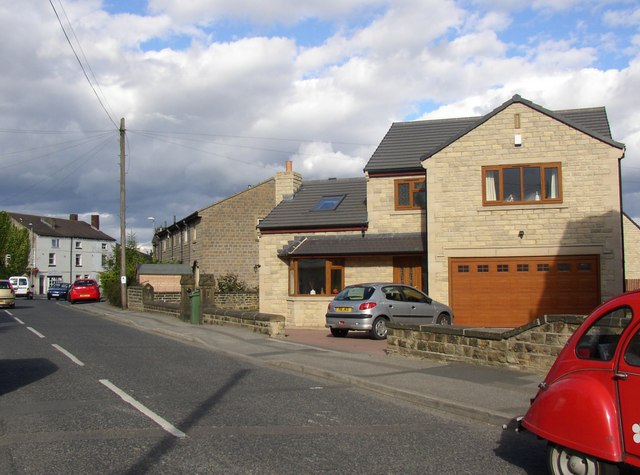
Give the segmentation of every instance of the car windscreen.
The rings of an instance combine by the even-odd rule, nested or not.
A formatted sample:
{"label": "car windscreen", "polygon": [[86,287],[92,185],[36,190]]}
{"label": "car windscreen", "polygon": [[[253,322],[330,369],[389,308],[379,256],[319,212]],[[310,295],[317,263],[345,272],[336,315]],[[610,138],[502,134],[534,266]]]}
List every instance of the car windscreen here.
{"label": "car windscreen", "polygon": [[356,301],[369,300],[373,294],[375,290],[373,287],[367,286],[358,286],[356,287],[350,287],[346,288],[338,294],[335,298],[335,300],[344,301]]}
{"label": "car windscreen", "polygon": [[10,289],[11,287],[11,286],[10,282],[4,281],[0,281],[0,289]]}

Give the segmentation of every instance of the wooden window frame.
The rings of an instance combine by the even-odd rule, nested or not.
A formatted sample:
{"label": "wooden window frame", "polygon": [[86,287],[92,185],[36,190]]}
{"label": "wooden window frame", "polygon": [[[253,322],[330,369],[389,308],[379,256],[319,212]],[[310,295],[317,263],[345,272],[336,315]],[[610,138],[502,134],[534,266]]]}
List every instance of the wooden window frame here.
{"label": "wooden window frame", "polygon": [[[422,210],[426,208],[426,178],[408,178],[406,179],[396,179],[394,182],[394,202],[396,210]],[[409,184],[409,205],[401,205],[399,202],[399,186],[405,184]],[[415,204],[414,197],[414,193],[422,191],[416,188],[417,183],[424,186],[425,201],[425,205]]]}
{"label": "wooden window frame", "polygon": [[[334,258],[317,257],[313,258],[301,258],[291,259],[289,266],[289,271],[290,275],[289,282],[289,296],[319,297],[323,297],[335,295],[331,288],[332,279],[332,271],[339,270],[341,273],[341,279],[339,291],[345,288],[344,282],[345,266],[343,258]],[[311,259],[319,259],[324,260],[324,270],[325,280],[324,284],[315,294],[299,292],[299,262]]]}
{"label": "wooden window frame", "polygon": [[[558,161],[553,163],[536,163],[487,166],[482,167],[482,200],[483,206],[528,205],[532,205],[554,203],[562,203],[563,199],[562,188],[562,166]],[[540,199],[526,200],[527,199],[515,200],[510,200],[504,196],[504,170],[511,169],[520,169],[520,196],[524,197],[525,193],[524,169],[540,168]],[[546,198],[546,188],[545,171],[552,169],[557,170],[557,198]],[[498,172],[499,184],[499,196],[494,200],[487,200],[487,172]]]}

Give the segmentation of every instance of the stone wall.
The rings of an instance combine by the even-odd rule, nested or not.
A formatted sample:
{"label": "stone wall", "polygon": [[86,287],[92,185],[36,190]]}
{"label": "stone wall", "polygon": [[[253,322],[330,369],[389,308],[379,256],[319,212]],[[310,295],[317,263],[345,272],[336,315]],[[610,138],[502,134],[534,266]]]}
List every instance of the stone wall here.
{"label": "stone wall", "polygon": [[213,297],[213,302],[215,307],[229,309],[248,311],[246,310],[258,310],[259,306],[258,296],[258,292],[238,292],[236,293],[216,293]]}
{"label": "stone wall", "polygon": [[209,324],[238,327],[250,329],[255,332],[267,334],[274,337],[285,335],[285,317],[281,315],[264,314],[257,312],[246,312],[227,309],[222,309],[210,307],[203,310],[202,323]]}
{"label": "stone wall", "polygon": [[[247,294],[220,294],[224,296],[232,296],[239,302],[244,302],[248,305],[254,305],[253,309],[242,311],[208,305],[202,307],[202,324],[227,325],[251,329],[255,332],[263,333],[272,336],[284,336],[285,324],[285,317],[281,315],[265,314],[257,312],[257,294],[245,293]],[[127,288],[129,310],[135,311],[159,313],[183,320],[188,321],[186,309],[181,309],[180,293],[155,293],[150,286],[131,286]],[[188,296],[186,306],[191,305]],[[214,294],[214,300],[218,298],[218,294]],[[225,303],[229,303],[231,299],[227,299]],[[166,300],[158,299],[165,296]]]}
{"label": "stone wall", "polygon": [[504,331],[431,325],[416,326],[388,323],[387,352],[392,355],[443,360],[502,367],[539,372],[547,372],[568,339],[584,320],[583,316],[562,315],[560,316],[544,316],[528,324],[512,330]]}
{"label": "stone wall", "polygon": [[127,289],[127,305],[130,310],[139,311],[144,311],[143,298],[143,288],[140,286],[128,286]]}

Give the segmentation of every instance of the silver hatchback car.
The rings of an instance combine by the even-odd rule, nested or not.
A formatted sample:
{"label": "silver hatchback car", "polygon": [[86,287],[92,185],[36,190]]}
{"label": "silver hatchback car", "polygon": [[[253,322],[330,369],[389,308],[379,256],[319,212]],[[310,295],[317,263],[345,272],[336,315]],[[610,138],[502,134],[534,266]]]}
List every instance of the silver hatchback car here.
{"label": "silver hatchback car", "polygon": [[330,328],[333,337],[345,337],[350,330],[368,331],[373,339],[385,339],[387,335],[387,322],[394,322],[413,325],[430,324],[451,325],[453,321],[453,313],[451,308],[434,300],[416,288],[407,285],[392,283],[365,283],[349,286],[340,292],[329,305],[326,315],[326,327]]}

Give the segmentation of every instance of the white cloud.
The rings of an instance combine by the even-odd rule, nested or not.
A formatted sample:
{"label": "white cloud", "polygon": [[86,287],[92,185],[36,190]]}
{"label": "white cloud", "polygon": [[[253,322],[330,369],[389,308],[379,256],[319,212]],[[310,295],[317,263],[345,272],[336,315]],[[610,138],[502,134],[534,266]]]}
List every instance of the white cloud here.
{"label": "white cloud", "polygon": [[[66,1],[62,3],[100,86],[97,90],[115,122],[125,116],[128,132],[128,224],[147,242],[151,227],[145,218],[155,216],[157,225],[180,217],[275,174],[289,158],[306,179],[358,175],[393,120],[424,117],[483,115],[516,93],[551,109],[606,105],[615,139],[627,144],[624,173],[640,172],[640,97],[635,90],[640,82],[637,9],[626,2],[522,1],[329,0],[260,2],[209,0],[150,0],[147,12],[108,14],[99,0]],[[101,213],[104,231],[118,238],[118,134],[97,101],[67,43],[49,4],[27,0],[0,8],[3,74],[0,78],[0,151],[0,164],[13,175],[1,192],[6,208],[39,214]],[[309,19],[323,23],[312,42],[300,38]],[[553,20],[569,13],[575,21],[566,28],[553,29]],[[640,188],[640,178],[624,187],[629,197]],[[640,207],[628,198],[631,214],[640,215]],[[57,134],[29,134],[29,130],[65,131]],[[106,130],[107,136],[89,131]],[[610,55],[618,63],[606,63]]]}

